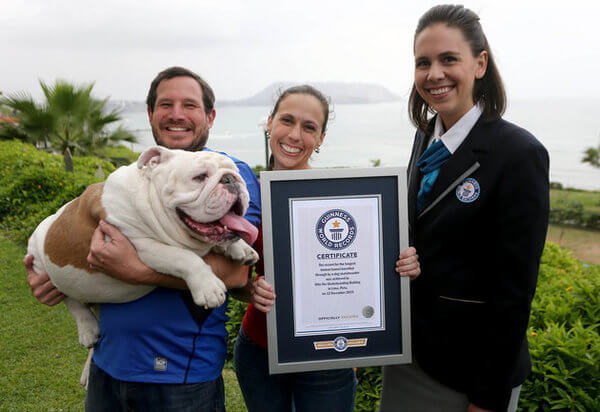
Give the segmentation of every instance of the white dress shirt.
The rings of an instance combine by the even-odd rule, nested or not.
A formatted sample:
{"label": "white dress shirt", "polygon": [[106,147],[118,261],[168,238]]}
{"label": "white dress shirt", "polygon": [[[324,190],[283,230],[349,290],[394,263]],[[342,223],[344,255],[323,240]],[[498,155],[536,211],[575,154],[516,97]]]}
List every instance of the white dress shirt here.
{"label": "white dress shirt", "polygon": [[443,141],[442,142],[450,152],[452,154],[454,153],[470,132],[481,115],[483,111],[479,105],[475,105],[446,132],[440,115],[437,116],[432,137],[429,143],[430,144],[439,139]]}

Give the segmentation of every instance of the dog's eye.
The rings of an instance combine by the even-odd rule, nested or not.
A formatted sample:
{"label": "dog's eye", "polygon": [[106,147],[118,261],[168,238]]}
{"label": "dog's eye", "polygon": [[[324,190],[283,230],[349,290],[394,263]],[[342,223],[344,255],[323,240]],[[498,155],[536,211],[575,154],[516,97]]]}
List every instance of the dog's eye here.
{"label": "dog's eye", "polygon": [[206,172],[195,177],[194,178],[195,181],[202,182],[207,178],[207,176]]}

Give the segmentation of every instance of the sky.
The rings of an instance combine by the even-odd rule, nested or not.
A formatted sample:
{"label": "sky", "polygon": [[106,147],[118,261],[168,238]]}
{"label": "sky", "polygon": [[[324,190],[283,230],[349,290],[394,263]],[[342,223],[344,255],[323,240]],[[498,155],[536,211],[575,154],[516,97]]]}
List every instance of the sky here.
{"label": "sky", "polygon": [[[95,82],[94,95],[119,100],[144,100],[151,81],[160,70],[173,65],[184,66],[198,73],[210,83],[219,101],[249,97],[275,81],[312,82],[331,81],[377,83],[402,97],[407,97],[412,84],[414,65],[412,47],[414,31],[419,17],[437,1],[305,0],[297,2],[282,0],[147,0],[143,2],[130,0],[11,0],[3,2],[0,14],[0,91],[6,93],[27,92],[37,97],[41,94],[39,80],[52,83],[59,78],[82,84]],[[464,1],[464,5],[478,13],[511,98],[585,97],[596,98],[600,95],[600,46],[600,2],[583,0],[543,1]]]}

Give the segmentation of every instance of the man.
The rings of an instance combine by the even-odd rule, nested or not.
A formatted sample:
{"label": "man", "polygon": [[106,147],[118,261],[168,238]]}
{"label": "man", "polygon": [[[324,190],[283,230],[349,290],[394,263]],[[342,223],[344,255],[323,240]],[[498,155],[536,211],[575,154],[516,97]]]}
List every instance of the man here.
{"label": "man", "polygon": [[[154,272],[140,261],[133,246],[114,226],[102,221],[93,236],[88,262],[102,271],[127,282],[163,286],[138,300],[123,304],[102,304],[100,312],[101,335],[95,347],[86,401],[86,411],[144,410],[169,411],[224,411],[224,391],[221,373],[226,353],[225,304],[214,309],[199,328],[185,304],[179,289],[185,289],[185,282],[181,279]],[[193,151],[204,150],[215,116],[213,91],[205,81],[193,72],[180,67],[171,67],[158,74],[152,83],[147,97],[148,115],[156,143],[166,147]],[[229,288],[246,286],[249,268],[234,263],[219,255],[207,255],[204,259]],[[53,287],[46,273],[36,274],[32,268],[32,256],[24,259],[29,281],[35,297],[43,303],[53,305],[61,301],[64,296]],[[250,205],[245,217],[256,226],[260,221],[260,204],[258,182],[252,170],[243,162],[233,158],[247,184],[250,195]],[[112,240],[105,242],[105,234]]]}

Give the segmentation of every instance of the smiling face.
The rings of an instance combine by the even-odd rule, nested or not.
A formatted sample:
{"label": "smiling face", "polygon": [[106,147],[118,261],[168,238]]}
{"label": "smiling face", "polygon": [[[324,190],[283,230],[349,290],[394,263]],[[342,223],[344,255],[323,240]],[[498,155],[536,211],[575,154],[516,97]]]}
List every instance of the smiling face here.
{"label": "smiling face", "polygon": [[414,82],[418,93],[441,117],[447,130],[451,127],[474,106],[473,92],[475,80],[484,76],[487,66],[487,52],[483,51],[477,56],[473,56],[469,43],[465,39],[460,29],[448,26],[442,22],[430,26],[421,31],[416,38],[414,47],[415,61],[415,77]]}
{"label": "smiling face", "polygon": [[157,95],[154,111],[148,110],[149,118],[155,140],[157,144],[173,149],[180,149],[192,151],[200,150],[205,146],[208,136],[209,130],[212,126],[215,116],[215,111],[211,110],[207,115],[205,111],[201,86],[195,79],[185,76],[181,76],[161,81],[156,89]]}
{"label": "smiling face", "polygon": [[267,127],[271,136],[270,145],[274,160],[273,170],[298,170],[310,168],[308,162],[313,150],[321,145],[325,136],[323,129],[325,117],[322,103],[314,96],[302,93],[294,93],[286,96],[280,101],[277,111],[269,117]]}

